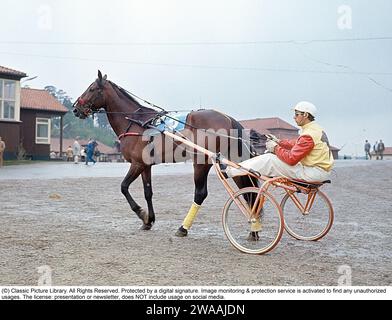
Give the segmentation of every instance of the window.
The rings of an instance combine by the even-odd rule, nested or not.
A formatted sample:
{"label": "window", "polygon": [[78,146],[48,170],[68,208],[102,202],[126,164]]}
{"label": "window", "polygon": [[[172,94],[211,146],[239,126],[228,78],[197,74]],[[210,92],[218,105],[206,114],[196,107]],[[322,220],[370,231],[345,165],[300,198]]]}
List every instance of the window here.
{"label": "window", "polygon": [[15,98],[16,90],[16,85],[15,81],[5,80],[4,83],[4,99],[13,100],[14,102]]}
{"label": "window", "polygon": [[51,123],[50,119],[41,118],[37,118],[36,121],[36,144],[50,144],[50,135],[51,129],[50,127]]}
{"label": "window", "polygon": [[6,80],[0,79],[0,119],[4,119],[15,120],[15,115],[16,85],[16,81],[10,80]]}

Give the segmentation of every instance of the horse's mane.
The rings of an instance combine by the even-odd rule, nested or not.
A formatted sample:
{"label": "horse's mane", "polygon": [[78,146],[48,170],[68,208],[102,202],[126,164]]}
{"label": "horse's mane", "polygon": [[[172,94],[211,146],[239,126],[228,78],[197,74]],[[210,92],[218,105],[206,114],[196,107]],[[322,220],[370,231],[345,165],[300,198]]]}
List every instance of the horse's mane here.
{"label": "horse's mane", "polygon": [[[112,86],[120,97],[124,96],[126,98],[137,105],[141,110],[151,112],[157,111],[150,108],[146,107],[142,105],[133,97],[123,88],[110,81],[108,81]],[[119,94],[120,92],[121,94],[121,95]]]}

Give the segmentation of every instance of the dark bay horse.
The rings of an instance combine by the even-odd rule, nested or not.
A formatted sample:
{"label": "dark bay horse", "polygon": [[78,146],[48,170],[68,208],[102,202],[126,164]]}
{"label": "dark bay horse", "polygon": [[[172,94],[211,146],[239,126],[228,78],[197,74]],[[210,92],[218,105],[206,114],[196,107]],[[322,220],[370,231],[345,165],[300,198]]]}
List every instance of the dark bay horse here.
{"label": "dark bay horse", "polygon": [[[168,138],[158,132],[159,139],[155,138],[153,144],[151,130],[142,125],[160,116],[161,112],[141,105],[130,93],[108,80],[106,74],[104,78],[99,70],[98,77],[75,102],[73,112],[79,118],[83,119],[103,108],[114,131],[120,139],[121,145],[121,152],[124,157],[131,165],[128,173],[121,184],[121,191],[127,200],[131,208],[143,222],[142,230],[150,230],[155,221],[155,214],[152,201],[151,165],[163,162],[177,162],[172,152],[181,146],[175,142],[167,143]],[[234,130],[239,130],[239,136],[244,128],[234,119],[222,113],[212,110],[191,111],[187,116],[185,123],[185,129],[180,133],[184,136],[198,144],[203,143],[204,147],[214,152],[230,155],[229,150],[232,145],[231,143],[222,143],[222,137],[227,137]],[[195,191],[194,196],[194,202],[186,218],[176,234],[178,236],[186,236],[198,210],[207,196],[207,176],[212,166],[204,156],[193,154],[184,148],[180,152],[181,156],[185,153],[193,157]],[[129,185],[141,175],[143,180],[144,193],[148,208],[148,213],[137,204],[129,192]],[[234,182],[240,187],[250,186],[252,182],[246,177],[237,177]],[[241,138],[234,142],[239,146],[244,142]],[[215,135],[212,140],[210,132],[219,132],[221,135]],[[239,154],[234,161],[243,159],[243,155]]]}

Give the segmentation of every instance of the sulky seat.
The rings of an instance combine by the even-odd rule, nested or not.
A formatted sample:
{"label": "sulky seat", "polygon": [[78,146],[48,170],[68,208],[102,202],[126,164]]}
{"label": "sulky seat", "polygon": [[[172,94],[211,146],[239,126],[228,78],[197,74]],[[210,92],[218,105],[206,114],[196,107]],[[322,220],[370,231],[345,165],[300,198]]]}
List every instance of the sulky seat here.
{"label": "sulky seat", "polygon": [[288,179],[290,182],[294,184],[299,186],[308,188],[313,189],[318,188],[327,183],[331,183],[331,180],[321,181],[313,181],[311,182],[303,180],[292,179]]}

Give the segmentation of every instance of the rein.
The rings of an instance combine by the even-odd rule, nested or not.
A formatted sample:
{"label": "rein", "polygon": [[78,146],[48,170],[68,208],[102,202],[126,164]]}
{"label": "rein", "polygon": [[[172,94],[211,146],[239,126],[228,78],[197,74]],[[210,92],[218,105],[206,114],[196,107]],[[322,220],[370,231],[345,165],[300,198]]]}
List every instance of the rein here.
{"label": "rein", "polygon": [[[107,80],[111,85],[126,93],[130,96],[139,100],[154,108],[161,110],[162,111],[143,111],[143,114],[151,114],[156,116],[144,122],[130,118],[126,116],[125,118],[130,122],[128,126],[123,134],[119,135],[119,140],[120,140],[126,137],[139,137],[144,135],[141,133],[133,132],[129,132],[132,125],[134,123],[144,128],[157,129],[151,125],[152,121],[160,117],[165,116],[170,119],[177,121],[177,122],[196,130],[202,130],[206,133],[221,137],[223,137],[234,140],[241,141],[246,147],[251,154],[256,155],[258,154],[251,150],[251,146],[247,141],[240,137],[235,137],[228,135],[211,132],[206,129],[197,127],[173,117],[168,115],[169,111],[146,100],[119,86],[108,80]],[[141,109],[140,108],[134,112],[130,113],[126,112],[109,112],[103,109],[95,111],[91,109],[94,103],[88,102],[86,107],[86,102],[85,100],[78,98],[72,107],[77,108],[74,106],[78,103],[86,108],[82,112],[87,116],[91,115],[98,113],[115,114],[132,115]],[[95,97],[94,102],[98,99],[103,96],[103,89],[98,89],[98,96]],[[194,111],[192,110],[182,110],[185,111]],[[170,111],[173,112],[180,112],[178,111]],[[156,129],[162,133],[161,131]]]}
{"label": "rein", "polygon": [[138,96],[123,88],[119,86],[108,80],[109,83],[113,86],[115,86],[121,90],[119,91],[123,91],[125,92],[131,96],[137,99],[138,99],[154,108],[160,109],[161,111],[166,112],[167,112],[166,110],[161,107],[158,106]]}
{"label": "rein", "polygon": [[[173,117],[172,117],[166,113],[170,112],[160,107],[159,107],[163,112],[142,112],[145,114],[153,114],[157,116],[144,122],[127,117],[125,117],[130,123],[124,133],[119,136],[119,140],[120,140],[126,137],[138,137],[143,136],[143,134],[134,132],[128,132],[134,123],[138,125],[143,128],[147,127],[151,129],[155,129],[163,133],[160,130],[149,124],[154,120],[159,117],[163,116],[163,115],[170,119],[174,120],[191,128],[204,131],[206,133],[217,136],[239,141],[242,141],[250,153],[255,156],[259,155],[256,152],[252,151],[251,146],[247,141],[240,137],[235,137],[227,135],[220,133],[211,132],[206,129],[197,127]],[[92,112],[95,113],[118,114],[131,115],[135,113],[119,112],[108,112],[102,108],[101,110]],[[191,110],[185,110],[188,111],[193,111]],[[179,112],[178,110],[174,112]]]}

